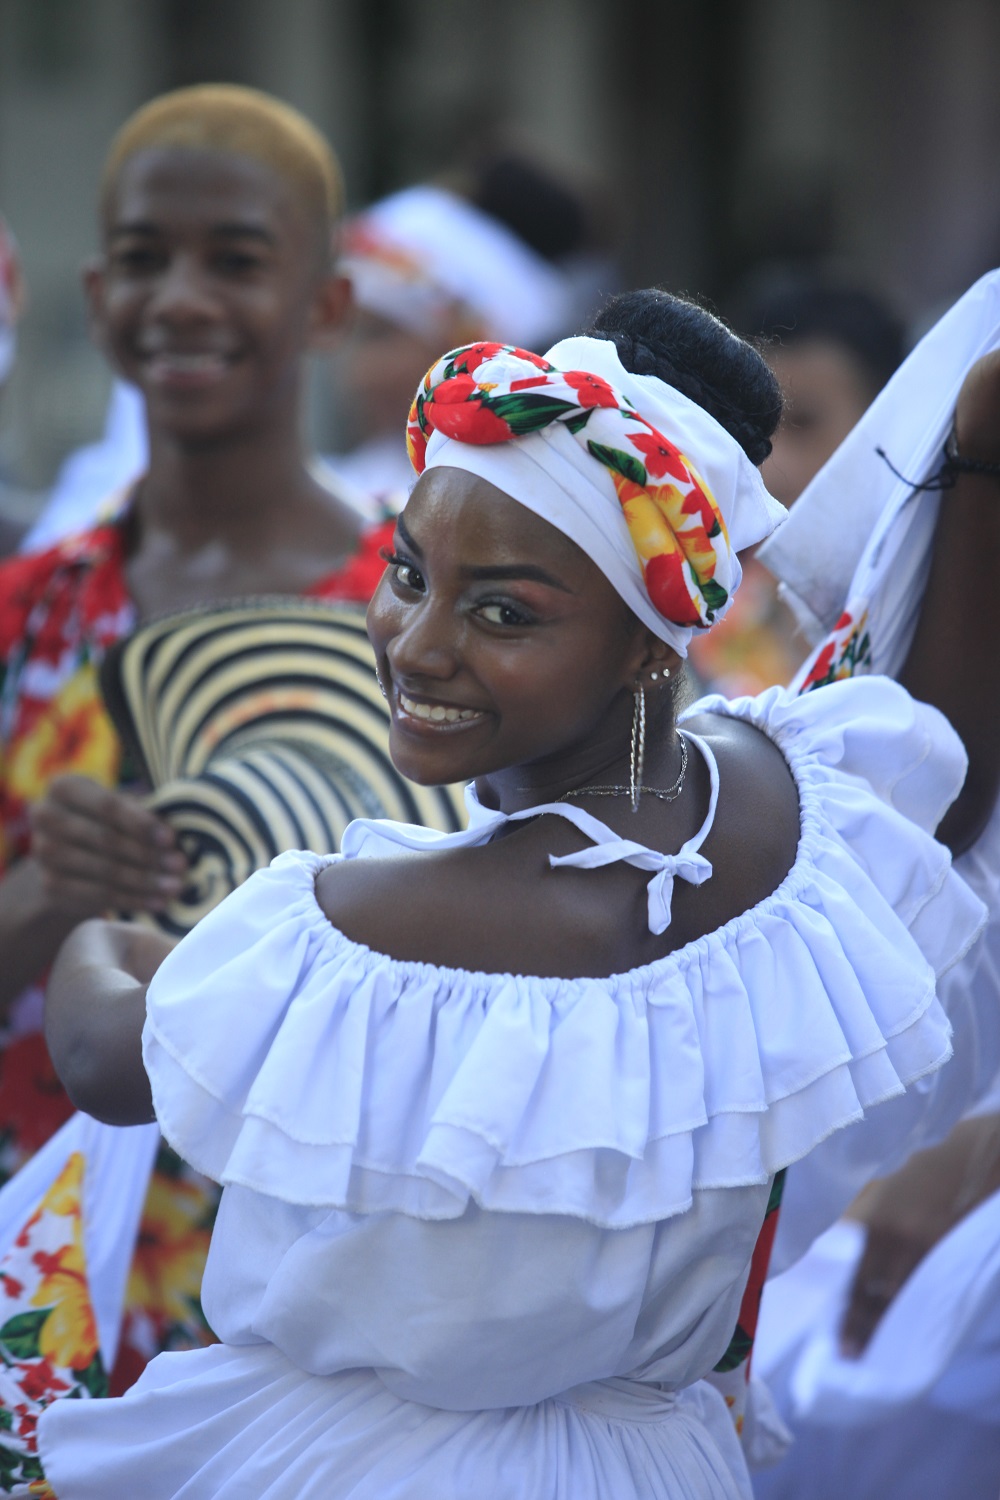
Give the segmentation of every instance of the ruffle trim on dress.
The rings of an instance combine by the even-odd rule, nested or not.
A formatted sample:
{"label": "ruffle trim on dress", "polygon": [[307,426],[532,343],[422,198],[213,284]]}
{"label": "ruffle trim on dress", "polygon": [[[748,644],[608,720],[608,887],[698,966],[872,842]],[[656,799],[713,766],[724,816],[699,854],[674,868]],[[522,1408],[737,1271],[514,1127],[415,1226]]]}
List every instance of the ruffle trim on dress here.
{"label": "ruffle trim on dress", "polygon": [[729,713],[759,725],[783,750],[799,788],[802,829],[795,865],[773,895],[723,927],[659,961],[610,978],[566,980],[465,971],[391,959],[349,940],[329,923],[314,898],[315,876],[331,857],[285,854],[222,903],[167,960],[150,989],[144,1052],[161,1128],[176,1149],[205,1174],[293,1204],[368,1213],[390,1210],[430,1219],[457,1218],[472,1200],[493,1211],[570,1214],[607,1228],[659,1221],[686,1210],[695,1190],[760,1184],[876,1104],[939,1067],[950,1053],[950,1023],[936,996],[936,979],[968,949],[982,925],[982,908],[929,833],[962,782],[965,755],[946,721],[890,683],[868,678],[840,683],[796,700],[779,693],[730,704],[712,699],[693,710]]}

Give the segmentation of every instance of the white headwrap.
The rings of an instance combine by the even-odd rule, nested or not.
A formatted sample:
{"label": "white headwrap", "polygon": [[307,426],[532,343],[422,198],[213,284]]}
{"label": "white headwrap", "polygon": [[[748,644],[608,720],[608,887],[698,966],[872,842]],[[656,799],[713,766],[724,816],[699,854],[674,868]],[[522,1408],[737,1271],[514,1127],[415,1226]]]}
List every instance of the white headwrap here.
{"label": "white headwrap", "polygon": [[[436,423],[446,425],[450,409],[442,403],[426,418],[426,453],[415,467],[456,467],[483,478],[565,533],[594,561],[638,618],[684,657],[694,631],[724,616],[742,576],[736,553],[764,539],[785,519],[785,509],[768,494],[760,475],[736,440],[704,409],[658,378],[626,372],[610,340],[577,336],[555,344],[542,359],[498,345],[473,346],[474,382],[459,374],[471,387],[461,404],[467,409],[496,408],[497,397],[531,399],[530,386],[547,384],[538,371],[546,364],[580,392],[575,410],[511,441],[472,436],[464,442],[445,434]],[[713,542],[715,557],[705,551],[703,530],[699,543],[724,601],[706,611],[698,627],[665,617],[650,596],[650,569],[660,548],[651,532],[667,523],[683,542],[704,519],[697,499],[706,495],[723,523]],[[594,456],[588,438],[607,446],[609,425],[615,442],[630,441],[648,452],[649,488],[644,492]],[[411,446],[422,401],[431,413],[432,392],[447,380],[461,351],[453,351],[428,372],[410,418]],[[682,468],[656,466],[655,436],[660,435],[679,452]],[[641,474],[640,484],[647,484],[647,473],[637,455],[623,454]],[[595,393],[606,381],[618,403]],[[591,392],[579,378],[584,372],[596,378]],[[643,506],[649,510],[650,530],[643,534]],[[644,497],[652,492],[659,505],[659,516]],[[650,480],[667,475],[667,482],[657,487]]]}
{"label": "white headwrap", "polygon": [[528,347],[548,340],[571,322],[573,289],[567,277],[500,222],[457,195],[430,184],[407,188],[374,204],[346,226],[342,267],[352,280],[357,304],[421,335],[446,337],[458,309],[470,325],[469,336],[511,339]]}

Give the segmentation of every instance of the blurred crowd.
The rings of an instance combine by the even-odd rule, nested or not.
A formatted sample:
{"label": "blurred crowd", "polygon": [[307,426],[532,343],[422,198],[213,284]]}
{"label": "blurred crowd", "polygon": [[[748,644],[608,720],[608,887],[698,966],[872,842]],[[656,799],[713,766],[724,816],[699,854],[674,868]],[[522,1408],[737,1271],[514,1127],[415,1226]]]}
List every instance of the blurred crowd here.
{"label": "blurred crowd", "polygon": [[[331,402],[338,451],[315,455],[325,481],[348,492],[372,515],[397,508],[413,479],[399,432],[417,382],[441,349],[476,339],[495,339],[538,348],[588,324],[607,297],[622,287],[600,193],[586,191],[521,146],[491,151],[479,159],[393,193],[348,218],[338,232],[339,266],[352,285],[352,309],[345,324],[320,352],[322,396]],[[764,473],[773,494],[791,505],[888,380],[909,346],[903,317],[878,293],[821,264],[765,264],[732,289],[720,310],[737,332],[761,343],[789,401],[788,410]],[[87,446],[68,455],[48,491],[27,490],[10,471],[0,470],[0,518],[5,552],[38,550],[110,513],[146,465],[147,449],[142,394],[115,373],[102,434]],[[14,227],[0,220],[0,389],[14,371],[19,322],[30,313],[30,270],[21,263]],[[730,679],[723,659],[702,673],[743,692],[789,675],[779,658]],[[717,645],[727,659],[742,625]]]}

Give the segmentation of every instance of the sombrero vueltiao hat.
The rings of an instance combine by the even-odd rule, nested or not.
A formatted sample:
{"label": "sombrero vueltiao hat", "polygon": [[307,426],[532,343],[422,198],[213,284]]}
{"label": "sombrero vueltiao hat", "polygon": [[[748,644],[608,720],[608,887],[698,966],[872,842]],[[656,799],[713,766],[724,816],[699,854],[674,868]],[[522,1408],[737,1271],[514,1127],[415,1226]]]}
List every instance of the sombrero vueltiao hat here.
{"label": "sombrero vueltiao hat", "polygon": [[109,651],[101,666],[101,688],[111,717],[151,788],[148,804],[175,829],[191,873],[182,895],[154,920],[167,933],[182,934],[253,872],[287,849],[337,850],[345,826],[356,817],[385,817],[452,832],[467,821],[460,787],[421,787],[402,778],[388,757],[389,711],[376,682],[374,658],[360,608],[317,601],[277,598],[230,603],[169,616],[144,625]]}

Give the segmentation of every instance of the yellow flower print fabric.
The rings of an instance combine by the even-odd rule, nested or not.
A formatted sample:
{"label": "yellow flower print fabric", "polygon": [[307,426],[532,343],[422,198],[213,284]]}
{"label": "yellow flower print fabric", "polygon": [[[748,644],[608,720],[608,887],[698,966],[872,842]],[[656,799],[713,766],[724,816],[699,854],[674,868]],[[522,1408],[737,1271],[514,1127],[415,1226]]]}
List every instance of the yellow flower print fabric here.
{"label": "yellow flower print fabric", "polygon": [[51,1498],[37,1453],[37,1423],[43,1409],[59,1396],[86,1398],[107,1395],[108,1383],[100,1353],[95,1316],[89,1293],[82,1220],[85,1161],[81,1152],[74,1152],[0,1260],[0,1492]]}

